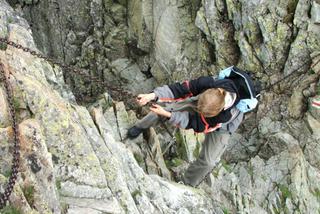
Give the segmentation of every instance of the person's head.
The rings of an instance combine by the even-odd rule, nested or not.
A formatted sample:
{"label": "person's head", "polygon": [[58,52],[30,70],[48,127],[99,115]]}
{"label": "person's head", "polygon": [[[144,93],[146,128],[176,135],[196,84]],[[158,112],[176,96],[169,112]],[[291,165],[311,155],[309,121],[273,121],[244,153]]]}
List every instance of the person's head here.
{"label": "person's head", "polygon": [[211,88],[213,89],[208,89],[200,94],[198,100],[197,107],[197,111],[203,115],[205,117],[212,117],[218,115],[220,111],[224,109],[225,103],[225,98],[226,92],[224,89],[220,88]]}

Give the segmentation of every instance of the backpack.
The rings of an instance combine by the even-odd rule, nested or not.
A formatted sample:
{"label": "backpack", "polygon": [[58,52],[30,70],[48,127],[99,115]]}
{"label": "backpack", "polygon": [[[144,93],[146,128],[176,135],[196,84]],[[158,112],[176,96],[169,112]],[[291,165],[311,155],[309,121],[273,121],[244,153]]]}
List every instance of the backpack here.
{"label": "backpack", "polygon": [[219,72],[219,74],[218,79],[222,79],[226,78],[232,80],[235,84],[238,89],[240,97],[240,101],[239,102],[236,106],[240,111],[245,113],[250,111],[254,109],[257,105],[258,103],[258,99],[257,99],[260,95],[260,93],[259,84],[255,83],[251,77],[251,73],[248,73],[234,66],[231,66]]}

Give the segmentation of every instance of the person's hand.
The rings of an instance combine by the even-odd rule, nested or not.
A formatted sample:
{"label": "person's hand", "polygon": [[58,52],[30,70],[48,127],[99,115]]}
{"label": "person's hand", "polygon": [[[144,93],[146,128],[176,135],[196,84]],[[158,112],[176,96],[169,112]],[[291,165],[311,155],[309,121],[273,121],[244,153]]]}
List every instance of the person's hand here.
{"label": "person's hand", "polygon": [[156,97],[155,93],[150,93],[148,94],[139,94],[136,99],[137,103],[141,106],[144,106],[145,105],[152,100],[154,100]]}
{"label": "person's hand", "polygon": [[157,104],[152,104],[152,106],[150,108],[151,111],[161,116],[167,117],[170,118],[171,116],[171,112],[166,111],[166,110],[159,105]]}

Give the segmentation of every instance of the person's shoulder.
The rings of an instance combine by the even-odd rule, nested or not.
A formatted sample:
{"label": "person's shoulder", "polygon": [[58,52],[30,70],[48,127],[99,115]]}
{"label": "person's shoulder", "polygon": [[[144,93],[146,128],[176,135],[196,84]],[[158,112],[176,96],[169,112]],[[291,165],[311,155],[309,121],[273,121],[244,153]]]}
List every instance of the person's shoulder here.
{"label": "person's shoulder", "polygon": [[228,79],[218,79],[216,80],[215,81],[215,87],[217,87],[225,89],[225,90],[233,93],[237,92],[237,88],[232,80]]}

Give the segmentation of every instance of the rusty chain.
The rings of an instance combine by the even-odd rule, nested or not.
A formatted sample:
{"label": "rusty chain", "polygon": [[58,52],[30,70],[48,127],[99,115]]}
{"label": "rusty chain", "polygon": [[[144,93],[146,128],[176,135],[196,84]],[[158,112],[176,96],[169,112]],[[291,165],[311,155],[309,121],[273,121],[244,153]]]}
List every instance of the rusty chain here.
{"label": "rusty chain", "polygon": [[[10,87],[9,77],[6,77],[4,67],[2,63],[0,63],[0,79],[4,84],[7,96],[7,100],[9,104],[9,109],[12,121],[12,126],[14,134],[14,147],[12,165],[12,170],[7,187],[5,189],[4,194],[0,193],[0,210],[4,207],[9,199],[16,181],[18,172],[20,157],[20,153],[19,130],[17,124],[15,111],[13,103],[13,93]],[[72,66],[67,65],[59,62],[43,55],[42,54],[9,40],[5,38],[0,38],[0,43],[6,44],[15,48],[31,54],[31,55],[44,60],[53,65],[56,65],[67,71],[70,71],[85,77],[89,79],[94,82],[98,83],[110,90],[116,92],[125,97],[129,100],[130,99],[134,99],[135,95],[129,91],[112,86],[104,81],[101,80],[96,77],[93,77],[81,70]]]}
{"label": "rusty chain", "polygon": [[32,55],[38,58],[43,59],[49,63],[53,65],[56,65],[60,67],[66,71],[70,71],[84,77],[89,79],[94,82],[98,83],[105,87],[107,89],[111,91],[117,92],[119,94],[128,98],[129,99],[131,99],[136,95],[127,90],[115,87],[104,81],[94,76],[91,76],[88,74],[82,69],[75,68],[74,66],[67,65],[58,61],[48,57],[42,54],[27,47],[25,47],[12,41],[9,41],[8,39],[0,37],[0,43],[3,43],[8,45],[17,49],[19,49]]}
{"label": "rusty chain", "polygon": [[13,102],[13,91],[10,85],[9,81],[10,77],[6,76],[3,64],[1,62],[0,65],[0,74],[1,82],[3,82],[6,93],[9,106],[10,115],[11,115],[13,133],[14,135],[13,155],[12,166],[11,176],[9,177],[9,181],[7,186],[3,194],[0,194],[0,209],[2,209],[6,204],[6,203],[9,199],[9,197],[13,190],[13,188],[17,179],[18,169],[19,169],[20,155],[20,148],[19,133],[19,129],[17,123],[15,110]]}

